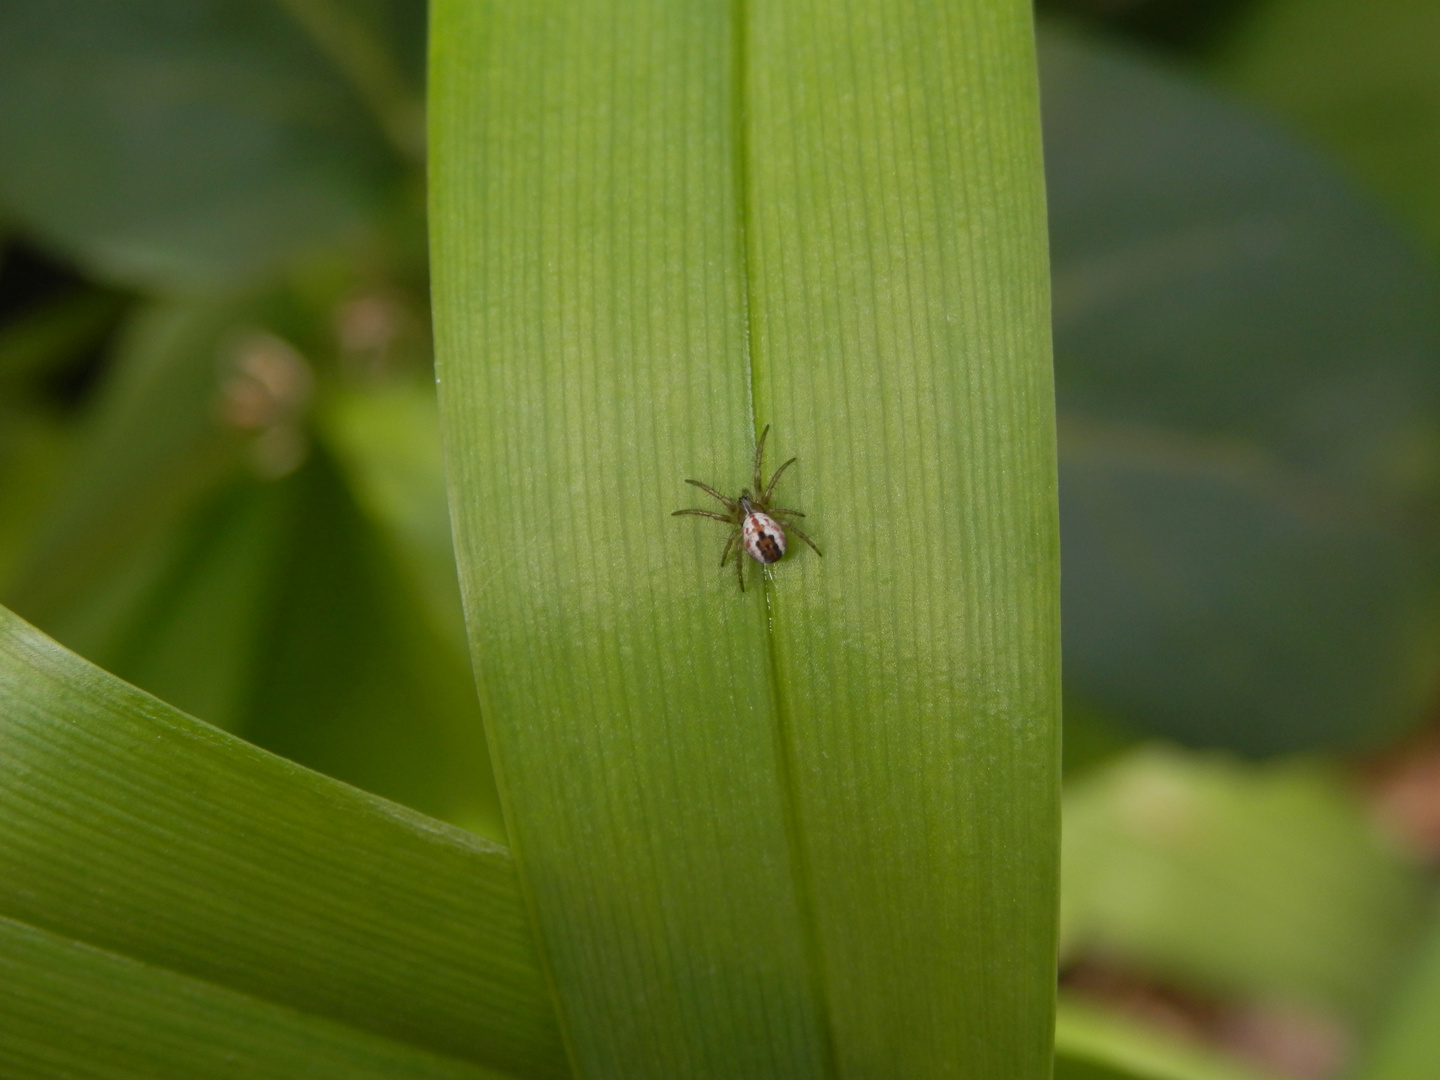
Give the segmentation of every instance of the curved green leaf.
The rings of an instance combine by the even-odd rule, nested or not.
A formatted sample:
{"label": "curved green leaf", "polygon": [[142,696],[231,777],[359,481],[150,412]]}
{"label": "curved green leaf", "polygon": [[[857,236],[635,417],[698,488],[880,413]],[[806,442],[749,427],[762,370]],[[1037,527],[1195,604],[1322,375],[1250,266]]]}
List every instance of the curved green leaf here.
{"label": "curved green leaf", "polygon": [[448,1059],[132,960],[128,960],[0,917],[0,1070],[11,1080],[158,1080],[287,1078],[344,1077],[348,1080],[382,1080],[402,1076],[416,1080],[494,1080],[501,1074],[454,1059]]}
{"label": "curved green leaf", "polygon": [[[185,716],[70,654],[7,612],[0,611],[0,918],[10,921],[8,963],[29,965],[38,998],[24,1030],[59,1054],[73,1037],[61,1021],[64,1001],[93,1002],[107,980],[169,1001],[188,996],[195,980],[208,985],[175,1018],[159,1004],[116,1013],[155,1039],[193,1040],[206,1023],[217,1025],[237,993],[271,1005],[235,1005],[233,1036],[243,1048],[249,1026],[281,1025],[280,1039],[334,1040],[337,1023],[364,1030],[361,1049],[380,1036],[454,1058],[538,1078],[565,1073],[552,1009],[541,979],[509,855],[504,849],[286,762]],[[129,959],[82,954],[81,944]],[[292,1022],[290,1012],[307,1014],[315,1024]]]}
{"label": "curved green leaf", "polygon": [[[938,4],[476,3],[438,3],[432,29],[432,231],[441,386],[458,553],[483,706],[516,852],[577,1071],[583,1076],[690,1076],[1045,1075],[1050,1061],[1057,744],[1056,533],[1041,179],[1029,6],[1006,0]],[[826,555],[800,545],[744,594],[719,562],[723,530],[670,512],[699,504],[687,476],[738,492],[765,424],[773,463],[798,455],[780,490]]]}

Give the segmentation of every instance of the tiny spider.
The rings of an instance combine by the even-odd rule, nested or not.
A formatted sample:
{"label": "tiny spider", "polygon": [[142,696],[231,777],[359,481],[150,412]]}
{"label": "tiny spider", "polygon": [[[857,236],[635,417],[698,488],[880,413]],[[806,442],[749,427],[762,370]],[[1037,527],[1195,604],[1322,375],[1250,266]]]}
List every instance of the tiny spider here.
{"label": "tiny spider", "polygon": [[786,528],[798,536],[820,556],[821,552],[811,539],[787,518],[806,516],[799,510],[770,507],[770,499],[780,477],[797,459],[793,457],[777,468],[767,485],[763,483],[761,469],[764,446],[769,429],[767,424],[758,443],[754,460],[753,490],[764,493],[754,497],[749,490],[743,490],[736,499],[727,498],[708,485],[690,478],[684,481],[706,492],[724,505],[728,513],[722,514],[700,509],[676,510],[671,516],[690,515],[718,520],[733,527],[727,539],[720,564],[723,568],[734,548],[740,589],[745,590],[743,564],[736,541],[758,562],[764,565],[777,562],[786,553]]}

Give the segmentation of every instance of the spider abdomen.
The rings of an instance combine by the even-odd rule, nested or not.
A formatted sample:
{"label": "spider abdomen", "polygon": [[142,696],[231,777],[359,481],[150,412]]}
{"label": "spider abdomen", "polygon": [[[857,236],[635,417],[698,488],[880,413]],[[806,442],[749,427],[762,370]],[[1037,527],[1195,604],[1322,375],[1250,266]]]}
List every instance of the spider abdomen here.
{"label": "spider abdomen", "polygon": [[786,548],[786,538],[784,532],[778,523],[768,515],[752,509],[745,517],[742,526],[742,542],[747,552],[757,561],[763,564],[775,563],[784,555]]}

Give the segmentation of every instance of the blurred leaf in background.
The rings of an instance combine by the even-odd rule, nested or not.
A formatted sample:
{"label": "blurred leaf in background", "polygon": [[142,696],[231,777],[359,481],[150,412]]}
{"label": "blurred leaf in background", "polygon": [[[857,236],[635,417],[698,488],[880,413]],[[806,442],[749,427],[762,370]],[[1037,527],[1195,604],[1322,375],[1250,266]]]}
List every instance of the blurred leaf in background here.
{"label": "blurred leaf in background", "polygon": [[1380,1014],[1421,922],[1425,894],[1419,869],[1388,841],[1334,769],[1310,761],[1249,765],[1222,755],[1190,755],[1162,747],[1135,752],[1072,785],[1067,792],[1063,856],[1062,965],[1086,954],[1125,963],[1221,994],[1288,1004],[1367,1029]]}
{"label": "blurred leaf in background", "polygon": [[1334,153],[1352,174],[1382,196],[1435,252],[1440,254],[1440,65],[1436,62],[1440,39],[1440,6],[1428,0],[1268,0],[1257,4],[1231,28],[1216,56],[1216,68],[1233,86],[1294,124],[1297,130]]}
{"label": "blurred leaf in background", "polygon": [[6,492],[4,512],[0,514],[0,579],[7,577],[26,543],[28,523],[41,509],[61,470],[67,444],[65,416],[103,362],[110,339],[127,306],[124,294],[87,284],[28,245],[12,241],[0,248],[0,488]]}
{"label": "blurred leaf in background", "polygon": [[1046,40],[1043,66],[1061,443],[1066,695],[1155,734],[1252,753],[1376,744],[1416,722],[1438,688],[1436,527],[1440,520],[1440,282],[1426,262],[1319,160],[1209,89],[1121,52],[1057,33]]}
{"label": "blurred leaf in background", "polygon": [[9,3],[0,14],[0,200],[16,225],[108,280],[173,291],[194,292],[254,275],[369,225],[398,179],[398,167],[383,142],[383,133],[317,45],[280,5],[239,0],[143,0],[119,5],[97,0],[65,0],[59,3]]}

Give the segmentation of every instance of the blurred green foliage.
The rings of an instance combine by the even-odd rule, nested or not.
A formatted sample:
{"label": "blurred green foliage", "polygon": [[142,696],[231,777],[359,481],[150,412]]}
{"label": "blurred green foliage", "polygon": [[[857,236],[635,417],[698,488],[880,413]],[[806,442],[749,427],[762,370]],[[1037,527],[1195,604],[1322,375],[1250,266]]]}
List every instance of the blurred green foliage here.
{"label": "blurred green foliage", "polygon": [[1440,66],[1435,63],[1440,33],[1440,7],[1426,0],[1372,0],[1363,4],[1342,0],[1277,0],[1257,6],[1233,28],[1218,58],[1218,70],[1236,88],[1290,122],[1316,144],[1332,150],[1350,173],[1384,199],[1435,253],[1440,252]]}
{"label": "blurred green foliage", "polygon": [[[1432,886],[1374,827],[1339,754],[1383,745],[1433,717],[1440,666],[1437,536],[1440,489],[1440,15],[1426,0],[1048,4],[1049,9],[1185,51],[1189,72],[1058,29],[1042,50],[1061,423],[1068,740],[1064,918],[1066,961],[1102,954],[1169,983],[1234,1000],[1283,999],[1337,1018],[1356,1039],[1350,1059],[1377,1080],[1440,1075],[1435,945],[1411,973]],[[430,351],[418,110],[423,80],[424,5],[408,0],[268,4],[229,0],[70,0],[0,7],[0,228],[0,600],[81,654],[201,718],[331,775],[492,836],[504,835],[466,659],[441,469]],[[1057,1076],[1127,1075],[1077,1055]],[[1144,736],[1221,749],[1220,755],[1134,744]],[[1239,757],[1300,752],[1306,760],[1250,765]]]}
{"label": "blurred green foliage", "polygon": [[[0,59],[0,200],[29,233],[108,280],[165,291],[195,292],[270,270],[299,251],[322,249],[347,232],[368,229],[395,192],[398,168],[361,101],[302,28],[278,4],[225,0],[154,0],[122,5],[95,1],[6,5]],[[395,5],[395,13],[418,18],[419,5]],[[389,30],[377,20],[371,33]]]}
{"label": "blurred green foliage", "polygon": [[1436,546],[1440,517],[1440,281],[1426,262],[1317,158],[1214,93],[1121,52],[1101,51],[1065,35],[1050,37],[1043,52],[1060,433],[1067,696],[1173,738],[1260,753],[1379,742],[1412,724],[1433,697],[1440,671]]}
{"label": "blurred green foliage", "polygon": [[1378,1018],[1420,923],[1424,896],[1422,876],[1384,837],[1334,771],[1311,761],[1247,765],[1217,754],[1192,755],[1151,746],[1075,782],[1066,795],[1061,924],[1061,962],[1090,952],[1226,995],[1293,1001],[1365,1026]]}

